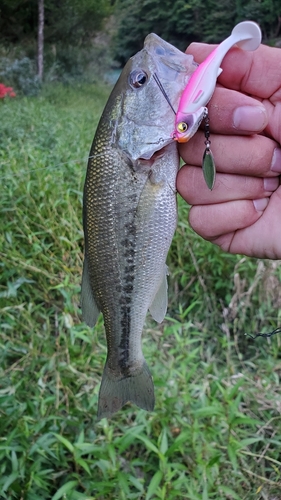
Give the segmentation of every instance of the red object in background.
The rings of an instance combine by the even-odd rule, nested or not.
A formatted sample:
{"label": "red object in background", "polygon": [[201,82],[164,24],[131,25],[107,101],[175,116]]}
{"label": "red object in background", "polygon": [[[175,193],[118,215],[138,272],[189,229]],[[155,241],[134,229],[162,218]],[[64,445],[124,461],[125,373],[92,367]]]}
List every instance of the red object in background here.
{"label": "red object in background", "polygon": [[0,99],[5,97],[7,96],[11,97],[15,97],[16,95],[12,87],[7,87],[3,84],[0,83]]}

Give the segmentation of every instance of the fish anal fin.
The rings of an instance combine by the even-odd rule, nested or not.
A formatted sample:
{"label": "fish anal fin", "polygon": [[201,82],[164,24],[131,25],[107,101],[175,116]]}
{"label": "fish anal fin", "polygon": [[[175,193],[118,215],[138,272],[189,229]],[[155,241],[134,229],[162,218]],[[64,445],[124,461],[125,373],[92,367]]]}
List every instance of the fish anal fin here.
{"label": "fish anal fin", "polygon": [[88,262],[86,255],[85,255],[83,267],[82,281],[81,290],[81,305],[83,322],[84,320],[88,326],[93,327],[97,320],[100,311],[97,306],[94,298],[90,283],[89,275]]}
{"label": "fish anal fin", "polygon": [[168,301],[168,289],[167,280],[168,270],[167,266],[165,266],[161,282],[159,287],[153,300],[151,306],[150,304],[149,310],[154,320],[160,323],[163,321],[166,314]]}
{"label": "fish anal fin", "polygon": [[143,361],[143,365],[139,370],[121,378],[110,376],[107,364],[105,366],[99,393],[98,412],[98,418],[99,420],[105,417],[110,417],[116,412],[124,406],[127,402],[131,402],[135,404],[139,407],[148,411],[153,411],[155,402],[153,381],[147,365],[145,361]]}

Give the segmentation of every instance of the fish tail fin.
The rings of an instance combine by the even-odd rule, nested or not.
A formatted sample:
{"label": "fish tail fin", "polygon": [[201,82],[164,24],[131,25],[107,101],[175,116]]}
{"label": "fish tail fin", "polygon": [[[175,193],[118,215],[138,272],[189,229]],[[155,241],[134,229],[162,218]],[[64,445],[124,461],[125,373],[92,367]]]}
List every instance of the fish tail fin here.
{"label": "fish tail fin", "polygon": [[136,404],[139,407],[148,411],[152,411],[155,403],[153,381],[146,362],[144,361],[142,366],[138,371],[130,373],[122,378],[114,378],[109,375],[109,370],[106,363],[103,374],[99,393],[98,412],[98,419],[111,416],[125,405],[129,401]]}

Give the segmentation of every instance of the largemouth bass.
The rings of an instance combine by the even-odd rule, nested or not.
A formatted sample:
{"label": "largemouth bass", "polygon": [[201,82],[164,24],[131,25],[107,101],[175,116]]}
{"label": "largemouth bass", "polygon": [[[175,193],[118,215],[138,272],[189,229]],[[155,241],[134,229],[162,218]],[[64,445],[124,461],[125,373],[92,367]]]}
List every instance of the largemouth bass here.
{"label": "largemouth bass", "polygon": [[[167,275],[166,258],[177,223],[176,191],[175,184],[179,163],[177,147],[173,139],[175,116],[172,108],[177,109],[180,96],[196,66],[192,57],[181,52],[154,34],[150,34],[145,39],[144,48],[127,62],[110,96],[100,120],[90,153],[84,190],[83,218],[85,239],[85,252],[82,282],[81,303],[83,320],[93,328],[100,311],[103,315],[107,341],[108,352],[99,394],[98,418],[110,416],[129,401],[146,410],[154,409],[154,390],[152,378],[142,353],[141,340],[143,327],[148,309],[157,322],[163,321],[167,307]],[[159,82],[164,90],[160,91]]]}

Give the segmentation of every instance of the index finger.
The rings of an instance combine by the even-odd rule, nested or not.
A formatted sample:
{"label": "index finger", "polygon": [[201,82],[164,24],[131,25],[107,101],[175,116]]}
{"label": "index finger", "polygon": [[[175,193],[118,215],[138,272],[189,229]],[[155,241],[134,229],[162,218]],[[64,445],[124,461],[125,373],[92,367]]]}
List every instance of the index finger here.
{"label": "index finger", "polygon": [[[268,98],[280,89],[280,77],[281,49],[261,45],[256,51],[246,51],[234,46],[226,55],[222,62],[221,66],[223,70],[218,79],[219,83],[228,88],[239,91],[264,99]],[[193,55],[195,62],[202,63],[212,50],[217,46],[198,43],[193,43],[187,48],[186,53]]]}

